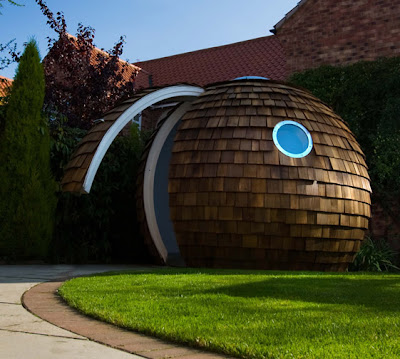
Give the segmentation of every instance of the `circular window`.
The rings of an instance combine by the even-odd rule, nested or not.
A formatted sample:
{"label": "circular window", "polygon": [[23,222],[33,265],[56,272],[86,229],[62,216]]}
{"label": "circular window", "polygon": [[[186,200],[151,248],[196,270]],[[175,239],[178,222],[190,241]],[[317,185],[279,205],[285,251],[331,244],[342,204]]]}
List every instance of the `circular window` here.
{"label": "circular window", "polygon": [[307,155],[311,152],[313,145],[312,139],[310,134],[306,128],[302,125],[296,122],[287,120],[279,123],[274,127],[273,134],[273,139],[274,143],[281,152],[290,157],[297,158],[305,157]]}

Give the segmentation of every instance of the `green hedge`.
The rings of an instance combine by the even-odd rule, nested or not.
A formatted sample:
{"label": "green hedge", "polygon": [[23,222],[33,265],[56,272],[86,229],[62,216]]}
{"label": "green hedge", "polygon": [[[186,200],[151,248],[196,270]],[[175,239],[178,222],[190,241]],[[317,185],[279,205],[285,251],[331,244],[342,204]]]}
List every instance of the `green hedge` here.
{"label": "green hedge", "polygon": [[294,84],[306,88],[333,108],[349,125],[366,155],[373,191],[382,198],[389,200],[394,197],[399,197],[400,191],[400,58],[389,58],[371,62],[360,62],[352,65],[339,67],[325,66],[292,75],[289,81]]}

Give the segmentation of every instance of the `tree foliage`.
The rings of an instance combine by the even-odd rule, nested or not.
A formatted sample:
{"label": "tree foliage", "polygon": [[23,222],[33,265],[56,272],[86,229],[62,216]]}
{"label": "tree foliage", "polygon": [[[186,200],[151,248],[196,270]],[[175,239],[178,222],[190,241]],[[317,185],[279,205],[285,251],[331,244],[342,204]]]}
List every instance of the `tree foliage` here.
{"label": "tree foliage", "polygon": [[[92,122],[125,98],[131,96],[134,92],[135,67],[119,59],[123,49],[124,40],[122,36],[110,51],[98,50],[94,44],[94,29],[79,24],[76,36],[68,35],[66,22],[62,13],[53,14],[43,0],[35,0],[47,18],[47,22],[57,35],[57,39],[48,39],[49,52],[43,62],[45,71],[46,85],[45,108],[50,117],[50,131],[52,139],[51,166],[57,180],[62,180],[63,170],[78,142],[85,134]],[[133,128],[130,136],[117,138],[108,151],[100,167],[90,195],[80,196],[58,192],[58,203],[56,213],[56,228],[51,248],[51,259],[56,262],[121,261],[146,260],[148,255],[140,236],[136,220],[135,191],[136,173],[143,146],[143,133],[139,133],[138,128]]]}
{"label": "tree foliage", "polygon": [[[10,4],[16,6],[24,6],[20,4],[15,2],[16,1],[10,0],[0,0],[0,9],[3,8],[4,4],[3,6],[3,2],[5,2],[5,1]],[[0,15],[2,15],[1,11],[0,10]]]}
{"label": "tree foliage", "polygon": [[15,39],[9,41],[5,44],[0,44],[0,53],[7,52],[7,55],[5,56],[0,57],[0,70],[7,68],[10,64],[14,62],[18,62],[20,55],[20,54],[17,50],[17,45],[15,41]]}
{"label": "tree foliage", "polygon": [[67,125],[87,129],[92,125],[92,121],[97,119],[108,110],[115,106],[118,102],[134,94],[134,80],[136,73],[133,66],[119,58],[123,51],[124,37],[121,37],[111,50],[105,51],[97,49],[94,44],[94,29],[80,24],[75,37],[68,34],[65,19],[62,13],[53,14],[42,0],[35,0],[47,18],[47,23],[58,35],[58,39],[49,39],[49,53],[44,60],[46,83],[46,90],[45,105],[51,111],[56,111],[67,118]]}
{"label": "tree foliage", "polygon": [[42,113],[44,94],[44,74],[36,44],[33,40],[28,43],[20,61],[13,84],[12,91],[5,109],[5,125],[0,140],[0,256],[12,259],[42,258],[46,256],[49,243],[52,235],[55,203],[55,185],[50,172],[50,143],[47,122]]}
{"label": "tree foliage", "polygon": [[366,156],[371,182],[374,192],[382,198],[391,198],[400,196],[400,123],[399,119],[400,109],[400,58],[391,58],[368,62],[360,62],[352,65],[339,67],[325,66],[292,75],[290,81],[308,89],[315,95],[327,103],[346,121],[358,140]]}
{"label": "tree foliage", "polygon": [[[12,62],[18,61],[20,53],[17,50],[17,45],[15,41],[15,39],[9,41],[5,44],[0,44],[0,53],[2,53],[6,51],[8,55],[0,57],[0,70],[2,70],[9,66]],[[24,6],[11,0],[0,0],[0,9],[4,6],[3,3],[5,1],[10,4],[16,6]],[[0,10],[0,15],[2,15],[1,11]]]}

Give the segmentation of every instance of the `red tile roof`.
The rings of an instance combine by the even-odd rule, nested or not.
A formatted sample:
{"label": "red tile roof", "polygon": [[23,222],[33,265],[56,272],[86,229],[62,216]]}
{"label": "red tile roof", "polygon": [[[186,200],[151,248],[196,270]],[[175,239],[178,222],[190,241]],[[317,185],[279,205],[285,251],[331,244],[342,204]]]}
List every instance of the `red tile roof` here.
{"label": "red tile roof", "polygon": [[134,64],[142,68],[137,77],[135,86],[138,88],[143,87],[149,87],[149,73],[152,78],[152,86],[161,86],[181,82],[192,83],[203,86],[209,83],[230,80],[237,77],[244,76],[260,76],[269,78],[275,80],[282,80],[286,79],[285,58],[283,47],[276,36],[267,36],[254,39],[222,46],[205,49],[181,54],[147,61],[139,62]]}
{"label": "red tile roof", "polygon": [[7,92],[10,88],[12,84],[13,80],[10,79],[2,76],[0,74],[0,97],[4,97],[7,93]]}

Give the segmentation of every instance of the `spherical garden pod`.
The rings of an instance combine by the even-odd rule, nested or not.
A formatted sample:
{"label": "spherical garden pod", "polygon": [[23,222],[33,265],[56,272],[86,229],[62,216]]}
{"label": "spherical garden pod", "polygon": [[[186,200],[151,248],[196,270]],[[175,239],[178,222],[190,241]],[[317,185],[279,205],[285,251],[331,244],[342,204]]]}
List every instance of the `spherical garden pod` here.
{"label": "spherical garden pod", "polygon": [[125,101],[104,115],[81,141],[67,166],[62,183],[63,191],[89,193],[99,165],[115,137],[138,114],[153,105],[159,108],[169,108],[146,148],[137,180],[137,211],[146,243],[158,263],[206,267],[318,270],[346,270],[359,248],[370,217],[370,185],[364,155],[347,125],[327,106],[304,90],[259,78],[242,78],[237,80],[211,85],[206,88],[185,84],[148,89]]}
{"label": "spherical garden pod", "polygon": [[[159,227],[161,222],[168,222],[167,228],[159,231],[161,241],[166,235],[173,244],[175,255],[180,256],[187,266],[240,268],[343,271],[352,262],[367,229],[370,215],[370,184],[364,155],[347,125],[326,105],[304,90],[262,79],[243,78],[238,80],[211,85],[193,102],[187,107],[182,117],[171,124],[157,145],[150,144],[144,159],[143,170],[151,164],[154,178],[159,181],[151,186],[153,206],[163,210],[150,224],[143,208],[144,228]],[[139,209],[145,206],[146,199],[140,194],[148,185],[144,176],[139,176]],[[148,157],[153,147],[157,147],[158,157]],[[146,235],[149,243],[154,241],[147,229]]]}

